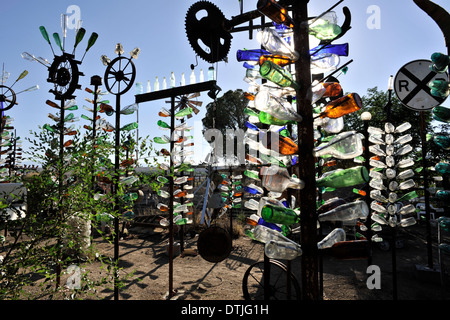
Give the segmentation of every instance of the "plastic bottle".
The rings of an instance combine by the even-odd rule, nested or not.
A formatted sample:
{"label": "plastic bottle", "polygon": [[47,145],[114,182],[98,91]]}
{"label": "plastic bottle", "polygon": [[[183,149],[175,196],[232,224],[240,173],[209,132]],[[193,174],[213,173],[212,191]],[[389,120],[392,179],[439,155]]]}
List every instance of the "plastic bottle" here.
{"label": "plastic bottle", "polygon": [[341,205],[329,211],[319,215],[318,216],[319,221],[345,221],[352,220],[360,218],[366,218],[369,213],[369,209],[365,201],[360,200],[356,200],[356,201],[349,203]]}
{"label": "plastic bottle", "polygon": [[265,244],[265,252],[266,256],[272,259],[292,260],[302,255],[302,251],[300,246],[295,243],[291,241],[283,241],[271,240]]}
{"label": "plastic bottle", "polygon": [[360,134],[355,131],[349,131],[338,134],[327,143],[327,144],[316,147],[313,151],[313,156],[318,157],[328,155],[334,156],[335,158],[342,159],[351,159],[357,157],[363,153],[363,147],[361,134]]}
{"label": "plastic bottle", "polygon": [[291,225],[299,222],[300,216],[293,210],[285,207],[270,205],[272,204],[266,204],[261,211],[261,217],[266,221],[272,223],[287,225]]}
{"label": "plastic bottle", "polygon": [[316,187],[333,187],[335,188],[352,186],[368,182],[369,180],[369,175],[368,171],[365,167],[361,166],[345,169],[339,169],[331,171],[325,175],[320,178],[316,180]]}

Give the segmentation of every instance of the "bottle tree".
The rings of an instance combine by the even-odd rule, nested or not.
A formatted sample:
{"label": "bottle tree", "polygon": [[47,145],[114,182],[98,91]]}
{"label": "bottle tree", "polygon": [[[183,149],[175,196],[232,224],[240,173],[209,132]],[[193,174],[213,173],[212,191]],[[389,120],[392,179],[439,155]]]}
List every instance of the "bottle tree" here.
{"label": "bottle tree", "polygon": [[[285,8],[282,14],[279,4],[272,1],[258,1],[258,10],[274,22],[275,28],[268,27],[258,32],[257,39],[263,49],[241,50],[237,53],[238,61],[243,61],[246,69],[246,82],[250,84],[246,97],[250,100],[246,111],[250,116],[248,121],[246,142],[251,148],[246,158],[249,163],[261,165],[278,165],[286,169],[280,171],[274,170],[248,170],[244,173],[248,177],[258,181],[262,179],[264,188],[269,191],[266,197],[261,197],[257,208],[253,200],[245,202],[246,206],[264,214],[261,218],[275,221],[282,224],[291,225],[293,221],[300,222],[303,252],[302,258],[303,284],[305,289],[304,297],[310,299],[318,299],[317,272],[317,236],[316,193],[314,143],[316,137],[312,124],[314,116],[312,112],[311,67],[319,74],[336,69],[339,55],[348,55],[348,45],[344,44],[335,45],[330,43],[345,33],[336,23],[332,8],[312,21],[306,22],[308,14],[307,3],[293,2],[291,9],[293,14],[291,19]],[[336,119],[361,108],[361,101],[357,94],[353,93],[336,101],[328,101],[329,106],[320,112],[316,117],[332,122]],[[340,95],[342,90],[330,90],[340,85],[329,85],[321,84],[321,95],[328,97]],[[309,36],[314,36],[324,42],[320,46],[309,50]],[[287,190],[301,190],[288,192],[296,195],[289,202],[282,198]],[[296,257],[295,246],[291,246],[292,257]],[[275,207],[263,205],[268,201],[274,202]],[[276,243],[271,242],[270,247],[270,252],[278,252],[272,249]],[[279,182],[271,186],[270,180]],[[298,216],[292,221],[294,213]],[[256,236],[249,231],[249,236]],[[284,245],[285,251],[289,248]]]}

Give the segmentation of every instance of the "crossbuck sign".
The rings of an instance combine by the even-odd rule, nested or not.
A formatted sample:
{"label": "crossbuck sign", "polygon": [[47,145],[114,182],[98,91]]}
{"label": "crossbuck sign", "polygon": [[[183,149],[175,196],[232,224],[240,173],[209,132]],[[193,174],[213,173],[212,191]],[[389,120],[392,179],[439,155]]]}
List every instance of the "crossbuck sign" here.
{"label": "crossbuck sign", "polygon": [[427,60],[415,60],[404,65],[397,73],[394,80],[394,90],[399,100],[407,107],[416,111],[429,111],[446,100],[432,95],[427,84],[433,80],[441,80],[448,81],[449,78],[447,73],[436,73],[429,68],[433,61]]}

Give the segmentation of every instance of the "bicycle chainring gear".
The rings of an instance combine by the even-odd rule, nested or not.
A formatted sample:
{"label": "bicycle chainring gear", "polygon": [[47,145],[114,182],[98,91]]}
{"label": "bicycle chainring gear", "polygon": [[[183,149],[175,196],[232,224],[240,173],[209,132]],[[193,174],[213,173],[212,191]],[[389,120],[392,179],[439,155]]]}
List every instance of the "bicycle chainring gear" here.
{"label": "bicycle chainring gear", "polygon": [[[225,23],[227,20],[219,8],[209,1],[200,1],[193,4],[188,10],[185,21],[186,32],[189,43],[198,56],[210,63],[218,62],[226,59],[226,58],[231,47],[232,34],[225,28]],[[197,18],[197,14],[203,11],[207,13],[200,18]]]}
{"label": "bicycle chainring gear", "polygon": [[56,100],[68,99],[72,99],[74,98],[73,94],[76,89],[80,89],[82,87],[78,84],[79,76],[85,75],[79,71],[78,66],[81,62],[74,60],[74,56],[63,52],[63,55],[54,57],[54,61],[48,69],[49,71],[49,75],[47,81],[55,85],[55,89],[50,90],[55,96]]}

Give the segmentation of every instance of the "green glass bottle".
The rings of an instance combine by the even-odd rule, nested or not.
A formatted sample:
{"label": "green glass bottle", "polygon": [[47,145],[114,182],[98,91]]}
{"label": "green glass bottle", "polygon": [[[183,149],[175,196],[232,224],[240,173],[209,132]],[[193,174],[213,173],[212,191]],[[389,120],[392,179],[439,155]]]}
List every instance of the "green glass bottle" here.
{"label": "green glass bottle", "polygon": [[245,170],[244,173],[244,175],[248,177],[256,180],[260,180],[259,176],[259,172],[254,170]]}
{"label": "green glass bottle", "polygon": [[401,197],[397,199],[397,202],[403,201],[407,201],[418,197],[419,196],[416,191],[412,191],[408,193],[407,193]]}
{"label": "green glass bottle", "polygon": [[433,138],[434,143],[440,147],[445,150],[450,150],[450,137],[442,135],[435,135]]}
{"label": "green glass bottle", "polygon": [[191,114],[192,114],[193,110],[191,109],[193,108],[187,107],[183,109],[182,109],[176,113],[175,112],[175,117],[178,118],[184,118],[182,117],[187,116]]}
{"label": "green glass bottle", "polygon": [[335,188],[346,187],[352,186],[365,183],[369,181],[369,174],[367,169],[363,166],[358,166],[353,168],[343,169],[339,169],[329,172],[325,177],[319,178],[316,182],[316,187],[331,187]]}
{"label": "green glass bottle", "polygon": [[51,132],[56,132],[55,128],[49,125],[50,124],[45,124],[44,123],[43,128]]}
{"label": "green glass bottle", "polygon": [[250,116],[259,117],[259,114],[255,111],[254,110],[247,107],[245,108],[244,109],[244,113]]}
{"label": "green glass bottle", "polygon": [[133,122],[131,123],[126,125],[119,129],[122,131],[130,131],[138,128],[138,124],[137,122]]}
{"label": "green glass bottle", "polygon": [[449,203],[450,201],[450,191],[448,190],[439,190],[435,193],[434,198],[435,200],[440,201],[446,202]]}
{"label": "green glass bottle", "polygon": [[438,172],[442,174],[450,174],[450,163],[442,162],[437,164],[436,163],[435,168],[436,172]]}
{"label": "green glass bottle", "polygon": [[154,140],[155,143],[164,144],[169,143],[170,141],[170,139],[166,136],[165,135],[161,137],[155,137]]}
{"label": "green glass bottle", "polygon": [[298,214],[293,210],[288,208],[266,204],[261,211],[261,217],[267,222],[278,224],[288,225],[288,226],[298,222],[300,218]]}
{"label": "green glass bottle", "polygon": [[432,111],[433,117],[434,119],[439,121],[444,122],[450,123],[450,108],[448,108],[441,106],[436,106]]}
{"label": "green glass bottle", "polygon": [[266,112],[262,111],[261,110],[258,116],[258,117],[261,123],[271,125],[275,125],[282,126],[288,124],[293,124],[297,123],[295,121],[287,120],[282,120],[277,118]]}
{"label": "green glass bottle", "polygon": [[433,63],[430,67],[431,70],[438,73],[442,73],[447,71],[449,63],[450,63],[450,56],[444,54],[439,52],[436,52],[431,55],[431,59]]}
{"label": "green glass bottle", "polygon": [[161,120],[158,120],[157,125],[162,129],[170,129],[170,125],[169,125],[165,122]]}
{"label": "green glass bottle", "polygon": [[260,74],[262,77],[275,83],[282,87],[291,87],[297,90],[301,87],[293,80],[293,76],[286,70],[269,60],[267,60],[261,65],[260,70]]}

